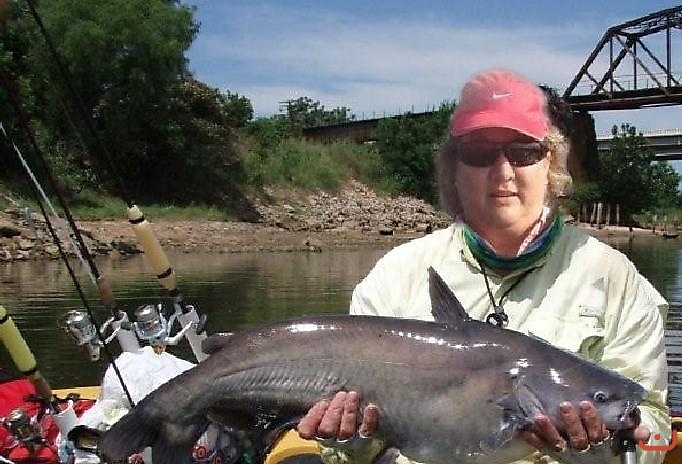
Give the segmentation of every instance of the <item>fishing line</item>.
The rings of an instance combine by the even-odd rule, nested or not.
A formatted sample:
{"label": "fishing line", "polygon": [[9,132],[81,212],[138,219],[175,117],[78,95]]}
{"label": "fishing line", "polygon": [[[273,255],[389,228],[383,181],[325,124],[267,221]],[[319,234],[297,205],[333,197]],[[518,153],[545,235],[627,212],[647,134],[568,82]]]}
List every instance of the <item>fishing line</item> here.
{"label": "fishing line", "polygon": [[133,207],[134,203],[126,190],[110,154],[102,142],[80,97],[73,87],[71,77],[65,66],[63,65],[55,46],[46,29],[34,5],[32,0],[25,0],[33,17],[36,22],[55,62],[70,95],[74,102],[80,116],[87,129],[90,133],[95,144],[96,151],[104,156],[108,164],[112,175],[116,183],[121,197],[129,207]]}
{"label": "fishing line", "polygon": [[204,359],[206,355],[201,349],[201,341],[207,337],[204,329],[206,317],[199,315],[195,309],[185,304],[183,297],[178,287],[175,273],[149,222],[127,193],[121,178],[118,174],[111,156],[94,127],[91,114],[87,112],[78,94],[73,86],[71,76],[61,60],[54,44],[48,33],[32,0],[27,0],[27,4],[55,62],[68,91],[81,118],[90,134],[96,149],[88,151],[95,162],[95,152],[102,155],[108,164],[110,172],[117,186],[120,196],[128,206],[128,219],[149,263],[153,269],[159,282],[167,289],[172,299],[174,309],[182,314],[177,318],[183,329],[194,323],[195,329],[194,333],[187,332],[186,338],[198,360]]}
{"label": "fishing line", "polygon": [[[48,206],[57,223],[60,230],[69,237],[69,241],[74,252],[82,264],[91,280],[96,284],[96,279],[72,236],[66,229],[64,220],[60,217],[37,179],[27,163],[20,150],[7,133],[2,122],[0,122],[0,129],[10,145],[12,146],[20,161],[27,175],[35,187],[34,192],[39,198],[42,198],[42,202]],[[47,222],[50,218],[45,218]]]}
{"label": "fishing line", "polygon": [[128,207],[128,217],[137,238],[160,283],[167,289],[174,302],[181,310],[183,314],[190,312],[187,308],[175,280],[175,274],[173,269],[144,215],[132,200],[126,189],[109,152],[106,148],[94,126],[91,115],[87,112],[79,95],[73,87],[72,80],[67,68],[63,65],[56,48],[32,0],[27,0],[27,4],[33,17],[37,24],[69,93],[74,102],[79,114],[91,136],[97,150],[90,150],[91,159],[95,160],[94,152],[101,153],[108,164],[109,169],[119,192],[120,197],[124,200]]}
{"label": "fishing line", "polygon": [[[97,280],[102,278],[92,256],[89,252],[77,227],[69,209],[54,178],[43,154],[37,143],[27,117],[20,105],[17,97],[8,81],[4,72],[0,68],[0,85],[4,90],[34,151],[41,162],[48,182],[56,195],[67,219],[69,225],[85,259]],[[97,335],[100,340],[105,341],[102,334],[78,280],[69,262],[68,257],[54,228],[35,185],[30,181],[31,186],[38,199],[38,204],[44,217],[49,231],[67,268],[77,292],[94,326]],[[130,404],[134,406],[134,403],[112,354],[104,342],[103,348],[118,378]],[[11,141],[9,135],[5,132],[7,139]]]}

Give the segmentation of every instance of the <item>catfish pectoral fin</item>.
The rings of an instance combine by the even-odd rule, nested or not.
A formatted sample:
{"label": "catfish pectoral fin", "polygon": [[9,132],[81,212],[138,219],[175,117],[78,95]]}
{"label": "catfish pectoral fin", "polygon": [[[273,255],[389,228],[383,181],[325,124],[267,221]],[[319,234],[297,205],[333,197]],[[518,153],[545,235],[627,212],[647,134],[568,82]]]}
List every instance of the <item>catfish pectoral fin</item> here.
{"label": "catfish pectoral fin", "polygon": [[502,426],[499,431],[489,437],[481,442],[480,445],[481,450],[486,451],[493,451],[501,448],[514,438],[517,428],[515,424],[511,422],[505,422]]}

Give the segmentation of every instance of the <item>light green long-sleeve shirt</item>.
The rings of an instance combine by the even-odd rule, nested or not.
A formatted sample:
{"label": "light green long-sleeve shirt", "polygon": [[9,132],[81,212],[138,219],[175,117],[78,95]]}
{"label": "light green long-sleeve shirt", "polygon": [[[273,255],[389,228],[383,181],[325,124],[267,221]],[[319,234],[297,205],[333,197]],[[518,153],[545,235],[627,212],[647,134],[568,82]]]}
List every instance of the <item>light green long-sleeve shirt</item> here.
{"label": "light green long-sleeve shirt", "polygon": [[[568,225],[561,233],[549,254],[517,284],[502,302],[509,319],[507,328],[539,337],[559,347],[579,354],[640,383],[648,391],[648,398],[640,408],[642,424],[662,437],[658,442],[651,439],[650,444],[665,445],[671,436],[671,427],[666,403],[667,387],[667,368],[663,332],[668,305],[656,289],[640,274],[624,254]],[[350,314],[377,315],[432,320],[428,286],[428,267],[433,266],[455,293],[473,318],[483,320],[493,309],[480,268],[464,242],[460,225],[455,225],[399,246],[388,252],[354,290],[350,308]],[[519,278],[526,270],[520,269],[502,277],[488,271],[491,289],[496,302]],[[638,450],[640,464],[658,464],[664,459],[661,452]],[[516,463],[521,464],[557,462],[538,452]],[[410,463],[406,457],[400,456],[399,463]]]}

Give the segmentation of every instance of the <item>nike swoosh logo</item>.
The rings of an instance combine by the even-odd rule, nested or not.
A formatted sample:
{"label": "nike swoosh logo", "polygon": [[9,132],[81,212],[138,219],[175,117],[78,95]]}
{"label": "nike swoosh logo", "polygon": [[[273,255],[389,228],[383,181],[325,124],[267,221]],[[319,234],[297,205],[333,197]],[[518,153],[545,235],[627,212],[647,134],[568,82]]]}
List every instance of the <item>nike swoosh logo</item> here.
{"label": "nike swoosh logo", "polygon": [[511,96],[511,93],[504,93],[500,94],[496,93],[493,93],[492,96],[493,99],[498,99],[507,97]]}

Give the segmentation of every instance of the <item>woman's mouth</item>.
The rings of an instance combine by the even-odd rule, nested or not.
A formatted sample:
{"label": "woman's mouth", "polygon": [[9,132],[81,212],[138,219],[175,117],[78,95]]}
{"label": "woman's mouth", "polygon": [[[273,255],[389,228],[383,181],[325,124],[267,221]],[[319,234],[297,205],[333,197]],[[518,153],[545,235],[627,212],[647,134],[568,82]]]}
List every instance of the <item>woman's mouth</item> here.
{"label": "woman's mouth", "polygon": [[516,193],[511,191],[501,190],[499,190],[492,193],[492,196],[495,197],[501,198],[508,197],[516,196]]}

